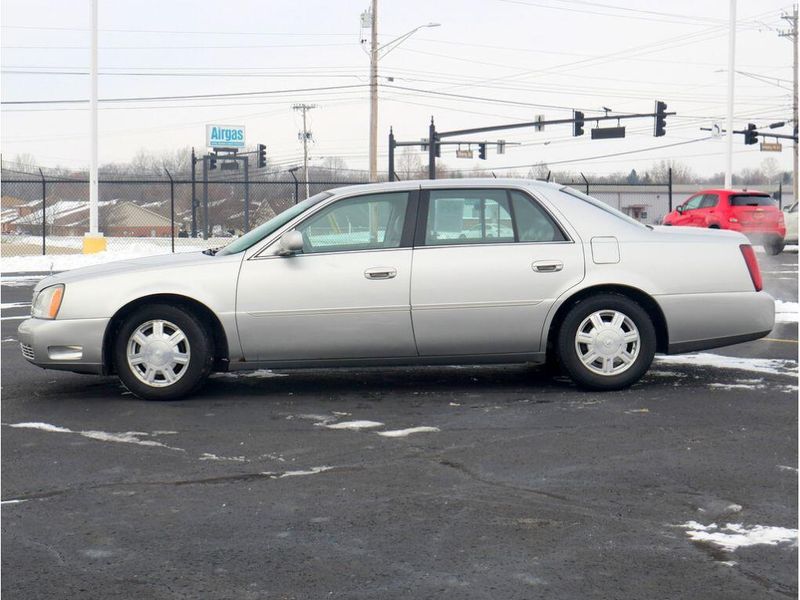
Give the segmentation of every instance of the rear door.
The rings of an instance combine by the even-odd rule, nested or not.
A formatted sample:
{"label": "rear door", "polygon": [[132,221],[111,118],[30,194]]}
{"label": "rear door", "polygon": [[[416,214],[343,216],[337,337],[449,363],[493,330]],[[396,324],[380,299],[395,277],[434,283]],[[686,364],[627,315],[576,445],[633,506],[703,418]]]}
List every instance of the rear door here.
{"label": "rear door", "polygon": [[554,301],[563,291],[579,282],[584,277],[584,259],[581,245],[570,238],[564,229],[539,201],[520,190],[497,188],[455,188],[422,190],[415,240],[411,292],[412,319],[418,352],[422,356],[481,355],[540,352],[542,327],[548,311]]}

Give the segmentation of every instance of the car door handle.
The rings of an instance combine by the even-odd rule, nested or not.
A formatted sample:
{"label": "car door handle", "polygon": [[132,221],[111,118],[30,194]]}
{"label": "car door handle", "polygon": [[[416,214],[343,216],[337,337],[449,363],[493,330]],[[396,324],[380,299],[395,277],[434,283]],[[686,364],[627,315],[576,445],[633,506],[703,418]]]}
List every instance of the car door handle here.
{"label": "car door handle", "polygon": [[560,261],[548,260],[543,261],[537,261],[532,264],[532,269],[536,272],[557,272],[563,270],[563,263]]}
{"label": "car door handle", "polygon": [[392,278],[396,277],[397,273],[396,269],[391,267],[376,267],[365,270],[364,275],[367,279],[376,280],[392,279]]}

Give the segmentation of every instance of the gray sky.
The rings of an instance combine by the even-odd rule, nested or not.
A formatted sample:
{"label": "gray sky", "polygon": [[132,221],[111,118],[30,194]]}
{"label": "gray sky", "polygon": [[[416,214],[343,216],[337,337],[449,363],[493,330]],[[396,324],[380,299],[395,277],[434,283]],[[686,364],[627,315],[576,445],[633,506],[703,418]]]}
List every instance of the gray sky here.
{"label": "gray sky", "polygon": [[[442,157],[451,168],[497,167],[572,160],[555,168],[598,173],[647,169],[656,159],[681,159],[700,175],[724,170],[724,140],[696,141],[709,135],[698,128],[725,121],[728,1],[721,0],[656,2],[648,0],[380,0],[379,29],[384,42],[427,22],[440,22],[442,27],[420,30],[380,62],[381,88],[379,131],[379,169],[385,170],[388,129],[392,124],[398,139],[413,140],[425,136],[431,114],[440,130],[531,120],[538,114],[557,119],[570,116],[572,107],[600,115],[603,105],[621,112],[652,112],[654,99],[661,99],[679,114],[668,119],[667,136],[654,139],[651,120],[629,122],[627,139],[591,141],[587,124],[585,136],[573,139],[569,125],[540,131],[516,130],[491,136],[522,144],[483,161]],[[369,0],[241,0],[232,4],[199,0],[100,0],[100,99],[249,92],[270,92],[247,97],[102,103],[100,115],[100,163],[127,161],[142,147],[158,152],[190,145],[203,148],[205,123],[245,124],[249,144],[266,143],[270,159],[278,166],[295,166],[303,154],[297,135],[301,119],[290,107],[296,101],[319,105],[311,114],[314,158],[341,156],[351,168],[366,168],[368,141],[368,57],[360,43],[359,17]],[[89,0],[2,0],[2,101],[86,99],[89,93]],[[779,15],[792,7],[787,0],[738,0],[736,126],[791,120],[792,43],[776,33],[787,26]],[[87,104],[3,105],[0,147],[6,160],[28,152],[44,165],[86,166],[89,153]],[[735,136],[734,169],[759,166],[765,158],[775,157],[782,169],[792,169],[789,143],[782,153],[764,153]],[[594,160],[580,159],[685,142],[690,142],[652,151]],[[339,89],[285,92],[318,87]]]}

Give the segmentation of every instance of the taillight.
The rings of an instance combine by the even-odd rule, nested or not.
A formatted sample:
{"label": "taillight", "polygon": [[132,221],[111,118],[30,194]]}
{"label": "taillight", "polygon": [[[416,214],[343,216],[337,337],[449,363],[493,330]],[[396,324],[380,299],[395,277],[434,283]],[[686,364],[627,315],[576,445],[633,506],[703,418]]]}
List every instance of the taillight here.
{"label": "taillight", "polygon": [[752,246],[748,244],[741,244],[740,248],[748,269],[751,278],[756,291],[761,291],[763,288],[763,282],[759,266]]}

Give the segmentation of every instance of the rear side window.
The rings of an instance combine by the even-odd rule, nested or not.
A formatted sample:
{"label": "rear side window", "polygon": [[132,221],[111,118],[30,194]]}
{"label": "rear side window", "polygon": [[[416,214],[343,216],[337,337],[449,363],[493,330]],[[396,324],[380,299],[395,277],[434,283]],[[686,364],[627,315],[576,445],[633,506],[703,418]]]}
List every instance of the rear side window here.
{"label": "rear side window", "polygon": [[729,202],[730,206],[772,206],[776,208],[777,204],[774,199],[767,195],[741,194],[729,195]]}
{"label": "rear side window", "polygon": [[705,194],[700,204],[700,208],[711,208],[717,206],[718,202],[718,194]]}
{"label": "rear side window", "polygon": [[431,190],[429,198],[425,245],[465,244],[514,242],[515,238],[508,198],[505,190]]}
{"label": "rear side window", "polygon": [[539,204],[523,193],[516,191],[510,191],[519,242],[539,242],[566,241],[566,236]]}

